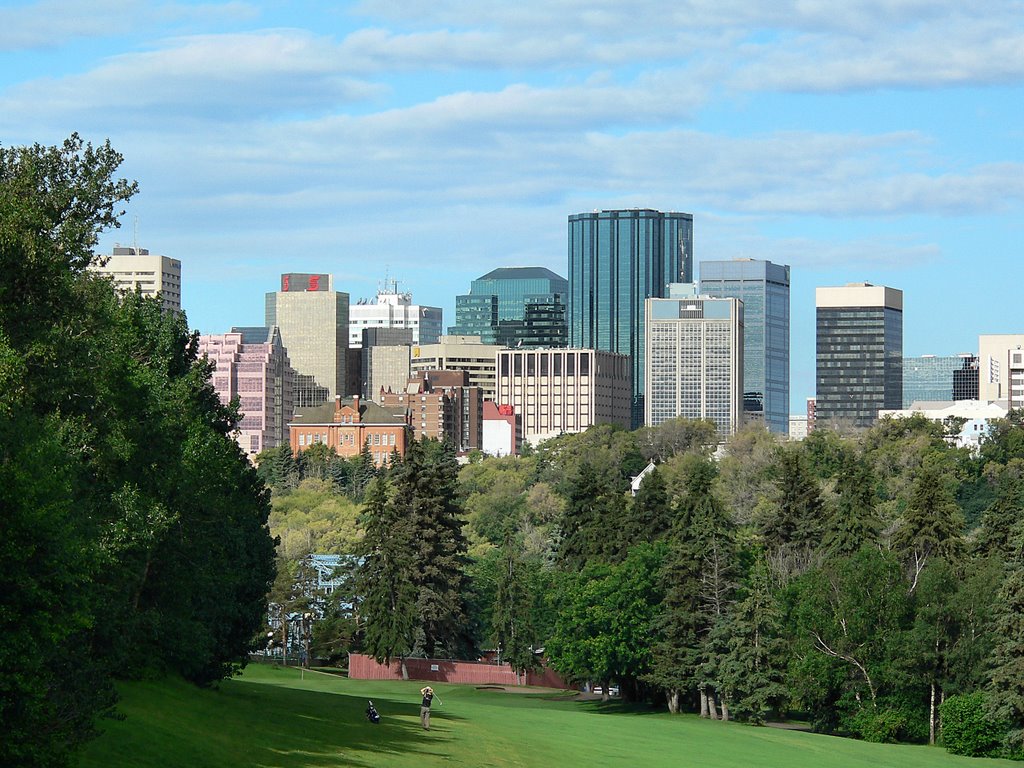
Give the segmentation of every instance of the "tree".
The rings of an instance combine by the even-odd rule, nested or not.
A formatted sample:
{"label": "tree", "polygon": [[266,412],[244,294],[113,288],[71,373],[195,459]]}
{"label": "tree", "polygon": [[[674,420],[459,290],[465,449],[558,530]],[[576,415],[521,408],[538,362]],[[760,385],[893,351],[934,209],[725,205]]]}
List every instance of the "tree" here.
{"label": "tree", "polygon": [[876,498],[874,486],[874,478],[870,468],[864,459],[852,456],[847,459],[844,470],[839,476],[837,484],[837,499],[832,513],[828,518],[823,538],[823,549],[832,556],[844,557],[854,554],[864,545],[876,543],[881,527],[881,522],[876,513]]}
{"label": "tree", "polygon": [[428,657],[433,657],[439,646],[454,655],[459,644],[465,641],[465,616],[462,598],[462,586],[466,561],[467,543],[462,531],[464,524],[456,498],[458,469],[451,446],[432,440],[412,441],[403,461],[391,470],[394,494],[391,499],[397,513],[411,523],[414,548],[413,565],[413,581],[417,589],[417,617],[423,636],[423,649]]}
{"label": "tree", "polygon": [[[838,697],[828,706],[837,707],[834,718],[841,726],[867,737],[877,724],[876,719],[885,717],[899,697],[909,659],[905,648],[906,636],[911,620],[910,604],[899,565],[895,558],[872,547],[865,547],[851,556],[832,559],[816,570],[807,573],[795,582],[794,609],[798,643],[795,656],[810,670],[816,665],[808,656],[816,656],[846,672],[840,677],[833,677],[834,684],[839,685]],[[801,691],[806,704],[820,710],[826,706],[827,685],[822,685],[823,670],[819,669],[803,678],[811,684]],[[816,715],[823,721],[834,719],[828,712],[820,711]]]}
{"label": "tree", "polygon": [[1024,749],[1024,523],[1017,522],[1011,538],[1012,556],[998,594],[994,626],[994,644],[989,662],[988,702],[991,715],[995,720],[1009,725],[1007,744],[1010,754],[1020,754]]}
{"label": "tree", "polygon": [[921,573],[932,556],[942,557],[950,561],[956,561],[962,553],[963,516],[956,502],[951,487],[935,464],[922,464],[915,474],[912,495],[903,518],[892,536],[892,545],[903,561],[910,581],[910,592],[915,590]]}
{"label": "tree", "polygon": [[777,454],[775,489],[758,511],[755,521],[775,576],[782,584],[811,567],[814,552],[820,544],[823,529],[822,520],[824,507],[818,482],[811,473],[801,452],[797,449],[783,448]]}
{"label": "tree", "polygon": [[755,560],[748,583],[733,610],[717,627],[719,641],[725,649],[718,663],[717,675],[724,690],[728,691],[734,713],[740,718],[759,725],[763,724],[769,712],[776,710],[787,694],[784,678],[785,643],[781,636],[781,614],[771,591],[767,563],[762,556]]}
{"label": "tree", "polygon": [[498,575],[497,587],[493,605],[492,626],[500,660],[507,662],[517,675],[523,674],[538,665],[534,650],[534,633],[531,617],[533,601],[530,593],[523,560],[512,536],[508,534],[500,552],[501,571]]}
{"label": "tree", "polygon": [[640,544],[633,548],[626,559],[617,565],[593,563],[576,573],[564,574],[555,598],[558,609],[556,623],[545,650],[553,667],[568,678],[579,681],[592,680],[601,683],[606,697],[610,681],[618,681],[623,698],[630,701],[641,697],[643,681],[650,671],[651,651],[649,642],[656,610],[662,596],[658,576],[665,552],[664,544]]}
{"label": "tree", "polygon": [[366,488],[363,549],[363,561],[356,578],[356,592],[359,596],[358,611],[359,623],[362,628],[364,649],[380,663],[389,663],[392,658],[405,656],[411,651],[417,617],[415,526],[413,520],[404,515],[401,507],[392,501],[393,490],[386,479],[376,477]]}

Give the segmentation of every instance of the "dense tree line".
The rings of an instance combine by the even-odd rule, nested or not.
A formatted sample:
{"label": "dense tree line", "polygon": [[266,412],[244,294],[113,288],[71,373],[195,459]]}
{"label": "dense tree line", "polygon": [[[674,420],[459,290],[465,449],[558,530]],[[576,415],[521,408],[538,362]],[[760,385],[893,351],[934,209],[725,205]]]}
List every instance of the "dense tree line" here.
{"label": "dense tree line", "polygon": [[232,437],[238,413],[222,406],[210,384],[210,366],[197,356],[197,337],[189,333],[184,316],[163,312],[159,300],[117,295],[110,281],[88,271],[100,230],[117,225],[118,207],[135,192],[135,184],[114,177],[122,158],[107,144],[95,148],[74,135],[59,147],[0,148],[0,575],[0,763],[6,765],[62,765],[72,760],[75,747],[93,734],[97,716],[112,709],[115,678],[171,671],[203,685],[224,677],[243,661],[261,623],[273,571],[274,546],[267,527],[269,496]]}
{"label": "dense tree line", "polygon": [[[619,686],[622,697],[723,720],[806,719],[818,731],[880,741],[939,741],[948,728],[956,734],[948,748],[972,754],[1017,754],[1024,725],[1024,675],[1020,601],[1024,599],[1024,429],[1021,412],[1011,412],[974,454],[945,440],[950,427],[919,418],[880,421],[873,429],[847,434],[821,428],[799,444],[780,441],[756,425],[740,431],[720,450],[711,424],[681,420],[632,432],[605,426],[551,440],[519,457],[487,458],[476,455],[457,472],[443,446],[414,447],[408,459],[378,473],[361,500],[345,480],[334,491],[362,504],[354,550],[366,559],[351,596],[351,646],[383,659],[437,653],[468,656],[493,648],[519,672],[538,662],[537,649],[570,681]],[[444,621],[432,617],[429,598],[440,585],[447,586]],[[655,465],[632,496],[629,484],[650,462]]]}

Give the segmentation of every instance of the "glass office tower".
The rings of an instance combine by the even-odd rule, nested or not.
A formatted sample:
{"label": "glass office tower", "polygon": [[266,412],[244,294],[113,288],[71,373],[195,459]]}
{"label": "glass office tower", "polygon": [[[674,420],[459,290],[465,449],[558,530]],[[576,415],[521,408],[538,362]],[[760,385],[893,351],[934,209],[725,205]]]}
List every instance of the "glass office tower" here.
{"label": "glass office tower", "polygon": [[727,261],[702,261],[699,265],[699,294],[721,298],[732,297],[743,301],[744,322],[743,409],[746,419],[762,419],[770,431],[785,435],[789,432],[790,314],[790,267],[763,260],[738,259]]}
{"label": "glass office tower", "polygon": [[925,401],[946,401],[962,399],[977,399],[976,393],[973,397],[956,396],[964,393],[963,377],[973,369],[975,383],[977,379],[977,357],[968,354],[944,356],[928,355],[903,358],[903,408],[908,409],[914,402]]}
{"label": "glass office tower", "polygon": [[[535,337],[526,332],[527,313],[532,303],[534,316],[539,311],[536,305],[548,304],[556,315],[564,304],[569,282],[545,267],[503,267],[492,271],[471,282],[470,294],[456,296],[456,325],[449,327],[449,335],[478,335],[484,343],[505,343],[504,339],[512,334],[525,346],[545,346],[549,338],[564,340],[567,334],[564,330],[565,318],[547,318],[547,322],[560,327],[553,329],[545,328]],[[536,326],[539,320],[535,316],[528,326]],[[499,327],[508,324],[504,330]]]}
{"label": "glass office tower", "polygon": [[902,351],[903,295],[901,290],[865,283],[856,283],[841,287],[818,287],[816,292],[816,419],[818,424],[828,420],[847,422],[855,426],[870,426],[877,418],[879,409],[894,410],[902,408],[903,355]]}
{"label": "glass office tower", "polygon": [[632,388],[631,423],[634,428],[642,425],[644,416],[644,308],[646,299],[668,297],[668,284],[692,282],[693,224],[692,214],[644,209],[628,209],[576,214],[568,217],[569,304],[569,346],[576,348],[590,348],[630,355]]}

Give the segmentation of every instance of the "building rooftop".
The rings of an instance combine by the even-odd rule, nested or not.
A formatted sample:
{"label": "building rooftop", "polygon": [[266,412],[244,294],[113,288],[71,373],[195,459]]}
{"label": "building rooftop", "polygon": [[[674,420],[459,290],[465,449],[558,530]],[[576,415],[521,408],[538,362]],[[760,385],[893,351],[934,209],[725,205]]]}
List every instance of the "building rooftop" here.
{"label": "building rooftop", "polygon": [[[406,424],[405,420],[402,416],[393,414],[388,410],[368,400],[355,398],[341,401],[340,406],[352,406],[357,400],[361,424]],[[297,409],[290,424],[297,426],[333,424],[337,407],[335,402],[329,402],[317,407]]]}
{"label": "building rooftop", "polygon": [[546,268],[537,266],[533,267],[525,267],[504,267],[495,269],[479,278],[477,280],[518,279],[552,279],[562,281],[566,279]]}

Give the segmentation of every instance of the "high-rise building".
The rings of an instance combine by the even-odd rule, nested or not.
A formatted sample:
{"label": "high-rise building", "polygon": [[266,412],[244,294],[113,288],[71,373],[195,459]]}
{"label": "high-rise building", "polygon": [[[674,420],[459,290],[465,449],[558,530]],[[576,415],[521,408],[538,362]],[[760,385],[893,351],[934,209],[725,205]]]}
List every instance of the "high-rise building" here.
{"label": "high-rise building", "polygon": [[978,357],[973,355],[961,355],[962,361],[961,367],[953,372],[953,401],[979,400],[979,377],[980,369]]}
{"label": "high-rise building", "polygon": [[569,301],[569,346],[613,352],[629,356],[631,360],[631,423],[635,428],[644,421],[644,303],[647,298],[667,298],[667,285],[692,282],[693,219],[691,214],[642,209],[600,211],[570,215],[568,221]]}
{"label": "high-rise building", "polygon": [[897,289],[865,283],[854,283],[841,287],[818,287],[816,291],[816,423],[832,420],[846,421],[856,426],[869,426],[876,420],[880,409],[899,409],[902,405],[903,346],[903,293]]}
{"label": "high-rise building", "polygon": [[295,371],[291,368],[278,328],[232,328],[231,333],[216,335],[203,335],[199,337],[199,353],[207,357],[215,366],[212,378],[214,387],[222,403],[227,404],[237,395],[241,417],[237,439],[240,446],[251,457],[264,450],[287,444],[289,439],[288,424],[294,413],[293,390]]}
{"label": "high-rise building", "polygon": [[581,432],[596,424],[608,423],[630,428],[629,398],[631,382],[628,357],[619,354],[581,349],[514,349],[498,351],[498,373],[496,402],[501,406],[509,406],[520,419],[522,438],[534,444],[559,434]]}
{"label": "high-rise building", "polygon": [[479,387],[485,400],[493,400],[495,396],[495,378],[496,354],[503,348],[496,345],[482,344],[478,336],[462,336],[451,335],[442,337],[436,345],[413,345],[411,363],[412,373],[428,371],[466,371],[469,375],[469,385]]}
{"label": "high-rise building", "polygon": [[366,328],[362,331],[361,346],[359,350],[361,379],[359,388],[364,399],[379,402],[381,393],[389,391],[398,392],[404,389],[409,378],[411,370],[412,329]]}
{"label": "high-rise building", "polygon": [[148,249],[133,247],[124,247],[116,246],[111,255],[100,255],[99,261],[90,266],[91,270],[111,277],[117,289],[124,292],[131,292],[137,289],[146,297],[160,297],[165,310],[181,311],[181,264],[179,260],[160,255],[151,255]]}
{"label": "high-rise building", "polygon": [[412,303],[412,293],[398,291],[396,282],[393,281],[377,292],[375,299],[361,299],[349,307],[349,348],[359,347],[362,342],[362,330],[372,328],[405,329],[412,331],[413,343],[422,344],[431,344],[437,342],[442,332],[442,308],[417,305]]}
{"label": "high-rise building", "polygon": [[456,324],[449,329],[450,335],[479,335],[483,343],[496,343],[509,346],[536,347],[564,346],[567,335],[565,309],[568,281],[544,267],[503,267],[492,271],[471,282],[470,294],[456,296]]}
{"label": "high-rise building", "polygon": [[979,390],[980,399],[988,401],[1007,400],[1010,409],[1024,407],[1024,334],[979,334]]}
{"label": "high-rise building", "polygon": [[743,368],[743,410],[746,419],[763,419],[768,429],[779,434],[787,434],[789,430],[790,307],[790,267],[768,261],[749,259],[738,259],[729,261],[700,261],[699,266],[699,294],[714,297],[735,297],[743,302],[744,347]]}
{"label": "high-rise building", "polygon": [[507,348],[558,348],[567,346],[567,308],[564,294],[552,294],[525,297],[523,320],[499,320],[497,326],[496,343]]}
{"label": "high-rise building", "polygon": [[496,295],[480,295],[466,294],[456,296],[456,325],[449,328],[449,335],[475,336],[480,337],[481,343],[492,344],[496,343],[498,320],[498,299]]}
{"label": "high-rise building", "polygon": [[288,273],[281,276],[280,291],[266,293],[266,326],[278,326],[292,365],[296,369],[295,408],[310,408],[331,402],[337,396],[347,394],[346,376],[349,326],[349,295],[333,290],[333,277],[327,274]]}
{"label": "high-rise building", "polygon": [[698,295],[694,285],[672,285],[669,298],[651,298],[646,300],[645,361],[645,424],[655,426],[674,418],[706,419],[715,423],[720,436],[732,435],[743,418],[744,326],[744,305],[739,299],[731,297],[717,298]]}
{"label": "high-rise building", "polygon": [[974,361],[974,377],[977,381],[977,358],[969,354],[943,356],[929,355],[903,358],[903,385],[902,408],[907,410],[916,402],[947,401],[977,398],[977,388],[975,384],[973,397],[955,397],[957,373],[961,374],[961,394],[965,394],[964,387],[970,380],[963,376],[966,364],[969,371],[970,361]]}

